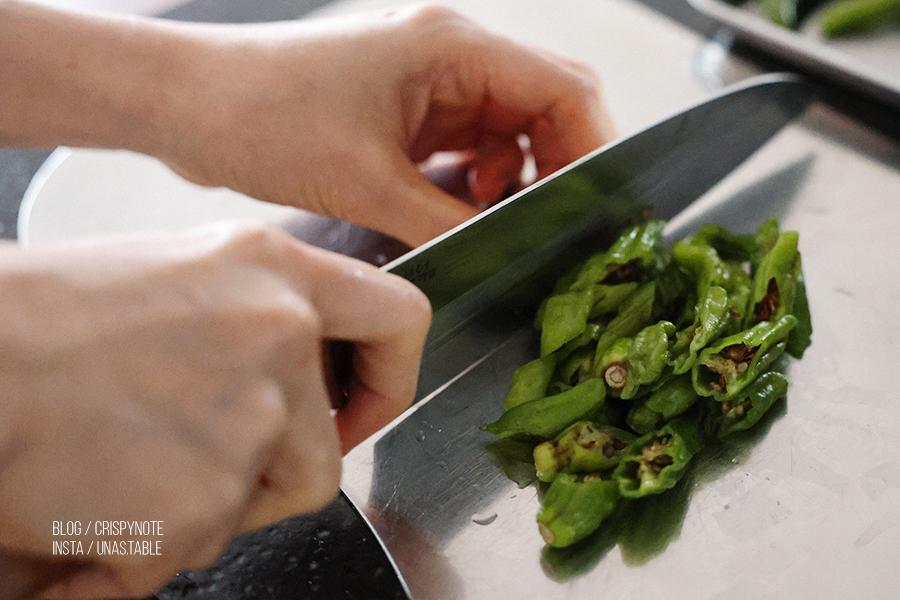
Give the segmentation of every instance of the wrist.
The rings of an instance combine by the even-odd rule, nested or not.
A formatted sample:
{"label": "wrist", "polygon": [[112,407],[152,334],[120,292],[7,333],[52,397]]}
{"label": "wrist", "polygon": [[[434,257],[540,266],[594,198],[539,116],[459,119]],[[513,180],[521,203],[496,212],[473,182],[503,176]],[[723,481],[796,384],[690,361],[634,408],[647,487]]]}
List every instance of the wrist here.
{"label": "wrist", "polygon": [[155,154],[166,144],[170,116],[178,111],[170,106],[185,101],[183,88],[192,39],[170,23],[156,19],[64,12],[16,0],[0,0],[0,82],[0,146],[53,148],[58,145],[89,147],[120,148]]}

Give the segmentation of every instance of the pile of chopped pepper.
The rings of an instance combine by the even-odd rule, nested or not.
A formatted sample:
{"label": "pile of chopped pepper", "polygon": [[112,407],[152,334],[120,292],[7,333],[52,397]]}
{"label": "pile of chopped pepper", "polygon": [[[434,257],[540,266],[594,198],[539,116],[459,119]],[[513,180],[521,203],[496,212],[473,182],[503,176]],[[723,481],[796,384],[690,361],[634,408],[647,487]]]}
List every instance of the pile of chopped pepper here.
{"label": "pile of chopped pepper", "polygon": [[628,229],[606,252],[596,254],[559,279],[552,294],[540,306],[535,323],[540,332],[540,357],[515,370],[500,419],[482,428],[501,439],[514,437],[532,442],[536,475],[547,487],[537,519],[542,538],[552,547],[565,547],[580,541],[598,528],[620,503],[669,490],[680,480],[693,456],[711,439],[722,439],[754,426],[768,409],[787,392],[788,381],[775,367],[783,353],[799,359],[810,343],[812,330],[796,231],[779,232],[778,222],[771,218],[754,234],[736,234],[719,225],[705,225],[691,237],[666,250],[661,243],[664,222],[653,220]]}

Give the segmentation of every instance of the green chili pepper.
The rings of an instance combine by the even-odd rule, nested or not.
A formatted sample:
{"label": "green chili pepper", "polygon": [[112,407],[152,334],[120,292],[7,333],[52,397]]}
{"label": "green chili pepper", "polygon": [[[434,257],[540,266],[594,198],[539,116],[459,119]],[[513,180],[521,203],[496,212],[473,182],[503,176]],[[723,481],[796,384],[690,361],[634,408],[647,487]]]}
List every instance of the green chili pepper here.
{"label": "green chili pepper", "polygon": [[750,261],[759,251],[759,246],[755,236],[747,234],[737,234],[720,225],[712,224],[705,224],[699,228],[691,238],[689,243],[709,246],[715,249],[718,255],[726,262],[733,261],[741,263]]}
{"label": "green chili pepper", "polygon": [[752,291],[752,282],[750,277],[740,264],[732,262],[726,262],[726,268],[728,275],[724,288],[728,293],[728,321],[720,334],[727,335],[739,332],[742,328],[747,316],[749,302]]}
{"label": "green chili pepper", "polygon": [[615,341],[612,346],[608,349],[600,359],[598,366],[598,370],[610,391],[618,395],[625,386],[627,381],[628,369],[626,361],[629,352],[634,342],[632,338],[628,337],[622,337]]}
{"label": "green chili pepper", "polygon": [[702,396],[712,396],[719,401],[732,399],[744,388],[766,370],[785,348],[785,341],[790,331],[797,324],[797,319],[791,315],[786,315],[776,322],[764,321],[745,331],[719,340],[713,345],[703,350],[692,370],[692,379],[695,390]]}
{"label": "green chili pepper", "polygon": [[698,299],[705,297],[708,289],[712,286],[724,287],[729,275],[724,262],[713,247],[679,241],[674,244],[672,250],[672,258],[679,264],[693,275],[696,282]]}
{"label": "green chili pepper", "polygon": [[886,25],[896,26],[900,25],[900,0],[845,0],[831,3],[821,15],[822,33],[827,37],[838,37],[859,34]]}
{"label": "green chili pepper", "polygon": [[681,416],[658,429],[635,440],[623,451],[620,462],[613,474],[613,479],[617,482],[621,496],[627,498],[637,498],[663,492],[673,487],[682,475],[691,458],[703,445],[697,420],[687,416]]}
{"label": "green chili pepper", "polygon": [[561,474],[552,483],[543,497],[542,504],[537,516],[540,532],[546,543],[552,547],[564,547],[569,546],[584,538],[597,529],[605,518],[613,512],[619,499],[618,487],[615,482],[591,476],[580,479],[574,475]]}
{"label": "green chili pepper", "polygon": [[565,430],[552,440],[537,445],[533,450],[534,463],[538,478],[545,482],[553,481],[559,473],[596,473],[610,469],[618,464],[621,452],[636,436],[613,426],[598,426],[590,421],[579,421]]}
{"label": "green chili pepper", "polygon": [[806,289],[804,276],[801,267],[796,282],[794,303],[792,313],[797,319],[797,324],[788,335],[786,350],[789,354],[797,359],[801,358],[806,348],[811,345],[812,327],[811,316]]}
{"label": "green chili pepper", "polygon": [[672,349],[672,357],[670,361],[676,375],[688,372],[696,361],[700,351],[719,336],[728,323],[729,311],[730,306],[729,297],[725,289],[719,286],[710,286],[705,295],[697,305],[695,312],[695,319],[692,325],[678,334]]}
{"label": "green chili pepper", "polygon": [[685,375],[669,379],[647,397],[641,400],[631,408],[626,418],[627,425],[638,434],[646,434],[659,428],[672,419],[683,414],[694,405],[699,397],[693,386],[690,376]]}
{"label": "green chili pepper", "polygon": [[751,258],[751,265],[754,271],[758,265],[762,256],[773,248],[777,240],[780,233],[778,222],[773,216],[762,223],[756,231],[755,238],[758,248],[758,252],[755,257]]}
{"label": "green chili pepper", "polygon": [[518,405],[545,397],[556,367],[557,357],[554,353],[531,361],[520,367],[513,372],[509,389],[504,404],[504,410],[508,410]]}
{"label": "green chili pepper", "polygon": [[593,377],[591,366],[593,365],[594,351],[593,346],[590,345],[574,349],[564,360],[557,370],[560,381],[574,386],[587,380]]}
{"label": "green chili pepper", "polygon": [[787,314],[791,315],[796,294],[796,284],[800,271],[801,264],[798,249],[798,232],[790,231],[779,235],[772,249],[764,255],[754,276],[752,293],[750,299],[752,310],[747,316],[750,321],[747,326],[760,321],[775,321]]}
{"label": "green chili pepper", "polygon": [[788,388],[788,380],[781,374],[774,371],[768,371],[760,376],[732,400],[727,400],[719,403],[720,413],[713,415],[713,421],[717,426],[717,436],[722,440],[733,432],[747,430],[758,422],[761,418],[777,400],[785,396]]}
{"label": "green chili pepper", "polygon": [[606,252],[594,255],[584,262],[571,287],[572,290],[583,290],[600,283],[612,284],[631,281],[647,273],[652,273],[657,266],[658,258],[658,245],[665,223],[658,220],[651,220],[626,230]]}
{"label": "green chili pepper", "polygon": [[[627,377],[619,395],[623,399],[631,399],[636,397],[642,386],[652,383],[659,378],[668,362],[669,354],[669,338],[674,335],[675,329],[672,323],[665,321],[661,321],[656,324],[643,329],[633,338],[633,342],[628,349],[625,360]],[[604,375],[604,380],[608,376],[606,371]]]}
{"label": "green chili pepper", "polygon": [[547,439],[555,437],[558,433],[573,423],[582,419],[588,418],[602,406],[605,400],[606,388],[603,382],[597,379],[590,379],[581,384],[561,393],[524,403],[505,411],[498,420],[481,428],[486,431],[501,438],[517,435],[526,435],[542,437]]}
{"label": "green chili pepper", "polygon": [[632,295],[639,285],[636,281],[614,285],[605,285],[599,284],[594,287],[594,303],[590,312],[589,319],[595,319],[610,313],[618,312],[624,302]]}
{"label": "green chili pepper", "polygon": [[545,356],[557,350],[565,344],[581,335],[586,329],[588,316],[593,305],[594,288],[589,288],[581,291],[571,292],[550,297],[544,308],[541,324],[541,356]]}
{"label": "green chili pepper", "polygon": [[655,284],[651,282],[639,287],[624,305],[622,309],[609,323],[606,329],[597,341],[597,347],[595,352],[594,373],[595,377],[603,377],[602,368],[600,364],[603,355],[620,338],[633,336],[645,326],[651,317],[655,295]]}

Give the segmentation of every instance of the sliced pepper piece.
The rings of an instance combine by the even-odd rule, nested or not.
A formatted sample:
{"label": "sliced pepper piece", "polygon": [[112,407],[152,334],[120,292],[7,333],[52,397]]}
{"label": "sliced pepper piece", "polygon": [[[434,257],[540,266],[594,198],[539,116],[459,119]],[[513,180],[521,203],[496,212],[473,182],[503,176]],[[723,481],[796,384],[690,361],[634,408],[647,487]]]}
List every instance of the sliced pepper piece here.
{"label": "sliced pepper piece", "polygon": [[619,499],[617,483],[594,476],[587,476],[582,479],[570,474],[560,474],[552,483],[544,496],[537,517],[540,532],[546,543],[552,547],[567,547],[579,541],[595,531],[614,510]]}
{"label": "sliced pepper piece", "polygon": [[685,269],[692,274],[696,282],[697,298],[704,298],[709,287],[714,286],[724,287],[729,275],[725,263],[719,256],[715,249],[707,245],[695,244],[679,241],[674,244],[672,250],[672,258]]}
{"label": "sliced pepper piece", "polygon": [[627,374],[625,384],[622,388],[620,396],[623,399],[631,399],[636,397],[642,386],[650,384],[658,379],[667,365],[669,357],[669,339],[675,334],[675,327],[671,322],[661,321],[656,324],[645,328],[636,334],[628,350],[625,360]]}
{"label": "sliced pepper piece", "polygon": [[637,498],[661,493],[673,487],[682,475],[690,460],[703,444],[698,423],[694,417],[680,416],[659,429],[640,437],[634,441],[623,451],[620,462],[614,471],[613,478],[618,484],[620,495],[625,498]]}
{"label": "sliced pepper piece", "polygon": [[751,313],[746,316],[751,320],[746,322],[747,326],[763,321],[776,321],[785,315],[792,313],[796,289],[796,282],[800,272],[801,263],[798,248],[799,235],[794,231],[788,231],[779,235],[772,249],[764,255],[754,276],[750,301]]}
{"label": "sliced pepper piece", "polygon": [[629,282],[615,285],[607,285],[599,284],[593,287],[594,291],[594,302],[589,315],[589,319],[595,319],[610,313],[618,312],[623,304],[636,290],[639,284],[636,282]]}
{"label": "sliced pepper piece", "polygon": [[733,432],[746,430],[755,425],[776,401],[786,395],[788,387],[788,382],[784,375],[775,371],[768,371],[757,378],[754,382],[749,385],[733,400],[727,400],[720,403],[721,413],[714,418],[718,425],[716,434],[720,439],[724,439]]}
{"label": "sliced pepper piece", "polygon": [[741,263],[749,261],[759,252],[759,245],[754,235],[734,233],[725,227],[715,224],[703,224],[690,239],[690,244],[703,244],[713,247],[724,262],[735,261]]}
{"label": "sliced pepper piece", "polygon": [[800,359],[805,351],[811,344],[811,339],[813,331],[809,303],[806,291],[805,280],[801,266],[796,282],[795,295],[792,313],[797,319],[797,324],[789,334],[786,347],[786,351],[795,358]]}
{"label": "sliced pepper piece", "polygon": [[517,435],[537,436],[547,439],[554,437],[571,424],[582,419],[588,418],[604,404],[606,395],[606,385],[598,379],[591,379],[561,393],[524,403],[505,411],[497,421],[483,426],[482,429],[501,438]]}
{"label": "sliced pepper piece", "polygon": [[639,287],[624,305],[622,309],[610,322],[597,342],[593,371],[595,377],[602,377],[603,375],[601,363],[603,356],[619,338],[633,336],[646,326],[652,314],[655,295],[655,283],[651,282]]}
{"label": "sliced pepper piece", "polygon": [[543,314],[540,326],[541,332],[541,356],[546,356],[560,348],[565,344],[581,335],[586,329],[588,316],[593,305],[594,288],[589,288],[581,291],[571,292],[550,297],[543,308]]}
{"label": "sliced pepper piece", "polygon": [[719,401],[732,399],[759,375],[767,370],[774,360],[783,352],[789,332],[797,324],[797,319],[791,315],[787,315],[775,322],[764,321],[743,332],[721,339],[701,352],[697,362],[692,369],[692,380],[695,389],[700,396],[710,396]]}
{"label": "sliced pepper piece", "polygon": [[611,392],[618,396],[627,383],[628,367],[626,362],[628,354],[634,342],[632,338],[628,337],[622,337],[614,342],[613,344],[601,358],[598,365],[598,370],[601,374],[603,379]]}
{"label": "sliced pepper piece", "polygon": [[658,246],[665,223],[659,220],[652,220],[627,229],[606,252],[594,255],[584,262],[571,287],[572,290],[583,290],[600,283],[613,284],[640,280],[643,275],[652,273],[658,263]]}
{"label": "sliced pepper piece", "polygon": [[636,436],[618,428],[610,426],[598,426],[590,421],[579,421],[565,430],[552,440],[537,445],[533,450],[534,463],[538,478],[545,482],[553,481],[559,473],[595,473],[611,469],[618,464],[621,452]]}
{"label": "sliced pepper piece", "polygon": [[730,303],[728,293],[721,286],[710,286],[705,295],[696,306],[694,322],[687,328],[679,333],[672,348],[670,362],[675,374],[687,373],[695,363],[700,351],[708,344],[717,339],[728,323]]}
{"label": "sliced pepper piece", "polygon": [[509,389],[505,399],[503,409],[507,410],[524,403],[545,397],[557,364],[557,357],[554,353],[531,361],[520,367],[513,372]]}
{"label": "sliced pepper piece", "polygon": [[647,434],[661,427],[667,422],[687,412],[695,403],[699,397],[694,388],[689,374],[669,379],[661,386],[647,397],[633,406],[626,417],[626,423],[631,429],[640,434]]}

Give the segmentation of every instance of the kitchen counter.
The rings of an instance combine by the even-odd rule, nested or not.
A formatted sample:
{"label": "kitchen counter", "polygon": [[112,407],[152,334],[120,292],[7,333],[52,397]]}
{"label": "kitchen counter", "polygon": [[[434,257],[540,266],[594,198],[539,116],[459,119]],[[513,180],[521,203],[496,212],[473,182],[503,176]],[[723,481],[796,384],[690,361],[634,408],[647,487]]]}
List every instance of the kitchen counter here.
{"label": "kitchen counter", "polygon": [[[812,77],[821,99],[790,129],[710,197],[711,215],[728,221],[727,202],[737,197],[747,209],[744,222],[758,221],[767,212],[780,213],[788,227],[799,229],[816,330],[813,348],[797,367],[786,413],[773,427],[765,449],[727,477],[692,500],[681,534],[688,544],[696,530],[745,539],[755,551],[765,543],[773,547],[769,564],[751,554],[747,561],[786,581],[783,590],[816,592],[820,597],[890,598],[888,563],[900,548],[898,537],[900,486],[897,467],[900,420],[890,404],[889,359],[900,335],[895,299],[900,292],[900,258],[890,242],[900,223],[900,116],[889,107]],[[448,2],[491,27],[588,62],[601,73],[611,110],[623,134],[632,132],[708,96],[725,85],[759,73],[791,68],[759,51],[732,42],[728,33],[681,1],[569,0],[552,4],[555,9],[610,17],[604,22],[590,19],[534,18],[527,9],[551,4],[538,0],[511,2]],[[406,597],[377,541],[343,496],[318,514],[297,517],[235,539],[218,562],[209,569],[179,575],[157,594],[158,599],[402,598]],[[801,560],[756,531],[774,531],[809,506],[830,517],[821,502],[827,496],[849,512],[867,506],[869,524],[847,548],[808,548],[809,556]],[[352,1],[326,6],[315,1],[197,0],[165,14],[176,19],[236,22],[296,18],[315,10],[334,13],[386,4],[378,1]],[[48,153],[31,150],[0,150],[0,220],[3,237],[15,238],[17,206],[31,178]],[[583,579],[563,583],[559,597],[582,598],[590,586],[607,586],[613,597],[641,597],[658,589],[646,577],[656,569],[665,572],[666,559],[622,572],[610,557]],[[720,583],[674,591],[666,597],[731,598],[792,597],[768,588],[742,589],[723,576]],[[867,441],[879,441],[882,455],[867,462],[857,478],[836,449],[822,446],[848,433],[849,456],[864,456]],[[829,590],[810,577],[843,562],[863,571]],[[433,598],[485,598],[461,584],[453,593],[435,592]],[[730,569],[740,568],[740,551],[723,548]],[[856,559],[882,548],[886,560],[856,564]],[[797,468],[797,480],[779,482],[777,476]],[[491,597],[552,597],[507,594],[499,588]],[[862,590],[857,582],[863,574],[873,583]],[[634,596],[613,594],[613,590],[634,588]],[[838,533],[820,539],[841,543]],[[666,557],[671,564],[679,555],[676,548]],[[689,572],[689,576],[709,579],[708,574]],[[809,561],[821,561],[821,568],[809,567]]]}

